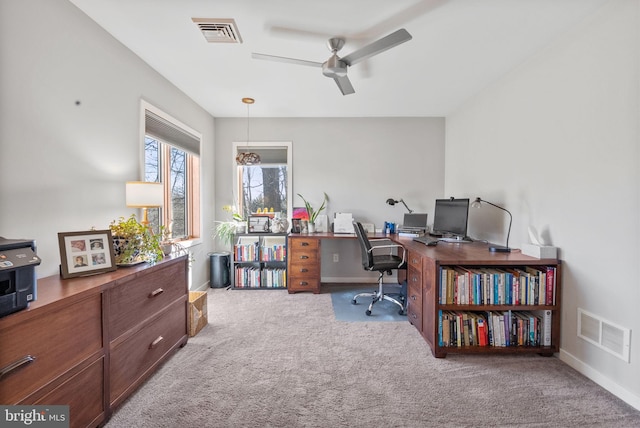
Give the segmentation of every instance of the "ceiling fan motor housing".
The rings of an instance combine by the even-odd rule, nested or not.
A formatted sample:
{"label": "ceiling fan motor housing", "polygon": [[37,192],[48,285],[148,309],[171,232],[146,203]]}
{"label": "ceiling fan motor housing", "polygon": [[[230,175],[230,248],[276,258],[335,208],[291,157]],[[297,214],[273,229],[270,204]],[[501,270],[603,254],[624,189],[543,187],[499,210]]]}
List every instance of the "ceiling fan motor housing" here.
{"label": "ceiling fan motor housing", "polygon": [[325,76],[333,78],[338,77],[343,77],[347,75],[347,66],[345,62],[341,61],[339,57],[334,53],[322,66],[322,71]]}

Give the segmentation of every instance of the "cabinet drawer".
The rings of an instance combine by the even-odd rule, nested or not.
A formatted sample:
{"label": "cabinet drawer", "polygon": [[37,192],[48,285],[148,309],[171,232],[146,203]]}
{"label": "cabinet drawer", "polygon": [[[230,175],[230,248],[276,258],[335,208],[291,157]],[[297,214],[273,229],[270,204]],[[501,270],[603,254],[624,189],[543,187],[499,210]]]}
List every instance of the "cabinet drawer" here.
{"label": "cabinet drawer", "polygon": [[314,250],[319,248],[319,239],[312,239],[296,238],[294,239],[289,239],[289,253],[295,252],[299,250],[313,249]]}
{"label": "cabinet drawer", "polygon": [[407,278],[408,286],[413,286],[421,289],[423,286],[423,280],[422,271],[417,269],[412,266],[411,265],[407,271]]}
{"label": "cabinet drawer", "polygon": [[319,278],[320,274],[320,267],[318,263],[292,263],[289,267],[288,273],[289,277],[317,278]]}
{"label": "cabinet drawer", "polygon": [[110,340],[117,338],[127,330],[140,323],[187,293],[185,277],[186,273],[185,263],[175,263],[139,277],[132,274],[133,278],[117,282],[116,286],[108,291],[109,303],[109,322]]}
{"label": "cabinet drawer", "polygon": [[[422,330],[422,290],[420,282],[417,284],[409,281],[407,292],[407,317],[409,322],[413,325],[420,331]],[[410,272],[413,269],[409,269]]]}
{"label": "cabinet drawer", "polygon": [[302,277],[290,276],[288,283],[288,289],[290,293],[301,291],[311,291],[315,293],[318,293],[320,289],[320,277],[308,277],[310,278]]}
{"label": "cabinet drawer", "polygon": [[[57,310],[53,310],[30,318],[14,327],[0,330],[0,367],[5,373],[0,379],[0,403],[9,404],[19,402],[38,389],[67,371],[102,348],[102,317],[101,294],[94,294],[87,298]],[[10,316],[20,317],[20,312]]]}
{"label": "cabinet drawer", "polygon": [[423,262],[422,257],[415,252],[410,251],[408,257],[408,263],[409,267],[412,267],[418,270],[418,271],[422,271],[423,267]]}
{"label": "cabinet drawer", "polygon": [[33,404],[38,405],[69,405],[70,428],[95,426],[104,419],[104,403],[103,399],[104,385],[103,379],[104,371],[104,356],[97,360],[48,394]]}
{"label": "cabinet drawer", "polygon": [[151,369],[160,359],[186,336],[186,301],[181,300],[174,303],[151,320],[138,332],[115,346],[111,345],[110,372],[110,396],[109,401],[113,406],[120,397],[124,398],[148,375],[152,373]]}
{"label": "cabinet drawer", "polygon": [[319,263],[318,258],[318,251],[311,249],[304,249],[289,253],[289,264],[307,264],[316,265]]}

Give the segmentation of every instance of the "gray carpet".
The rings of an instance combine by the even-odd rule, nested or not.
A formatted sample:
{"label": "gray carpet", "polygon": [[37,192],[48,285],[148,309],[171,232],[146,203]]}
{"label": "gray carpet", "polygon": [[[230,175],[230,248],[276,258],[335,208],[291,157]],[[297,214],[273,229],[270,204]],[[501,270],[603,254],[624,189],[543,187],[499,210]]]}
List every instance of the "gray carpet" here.
{"label": "gray carpet", "polygon": [[208,295],[209,325],[180,350],[116,412],[107,427],[330,427],[640,427],[640,413],[556,359],[530,355],[508,356],[466,355],[435,359],[414,327],[407,322],[343,322],[334,320],[330,294],[289,294],[284,290],[229,291],[211,288]]}
{"label": "gray carpet", "polygon": [[[377,291],[377,285],[335,285],[330,287],[324,286],[322,291],[330,292],[331,296],[334,318],[339,321],[354,322],[395,321],[402,321],[407,322],[407,316],[399,314],[400,308],[394,303],[387,301],[379,301],[374,304],[371,315],[367,316],[366,312],[372,299],[371,297],[361,297],[357,299],[357,305],[352,304],[353,297],[359,293]],[[399,292],[399,286],[385,286],[385,292]]]}

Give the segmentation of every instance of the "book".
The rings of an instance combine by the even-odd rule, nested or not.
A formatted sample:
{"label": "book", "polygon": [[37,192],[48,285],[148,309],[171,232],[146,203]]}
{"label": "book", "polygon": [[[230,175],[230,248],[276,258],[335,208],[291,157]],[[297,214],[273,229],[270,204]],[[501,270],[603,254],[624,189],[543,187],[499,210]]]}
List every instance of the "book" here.
{"label": "book", "polygon": [[551,346],[552,324],[552,310],[543,310],[541,316],[541,333],[540,346]]}

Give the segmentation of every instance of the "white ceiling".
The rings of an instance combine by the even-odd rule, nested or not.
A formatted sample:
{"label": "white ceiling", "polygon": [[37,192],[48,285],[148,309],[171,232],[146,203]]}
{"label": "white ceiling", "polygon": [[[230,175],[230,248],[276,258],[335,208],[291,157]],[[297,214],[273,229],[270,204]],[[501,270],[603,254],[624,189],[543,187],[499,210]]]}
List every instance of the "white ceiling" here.
{"label": "white ceiling", "polygon": [[[411,117],[446,116],[462,103],[582,21],[609,0],[332,0],[315,1],[293,0],[69,0],[215,117],[243,117],[248,113],[241,97],[253,97],[257,101],[251,108],[251,117]],[[413,36],[412,40],[351,67],[348,74],[356,94],[343,96],[333,80],[322,75],[320,68],[252,59],[252,52],[323,62],[330,56],[325,42],[332,36],[346,36],[346,44],[339,54],[343,56],[400,28],[405,28]],[[195,18],[234,18],[243,44],[208,44],[196,25],[191,20]]]}

